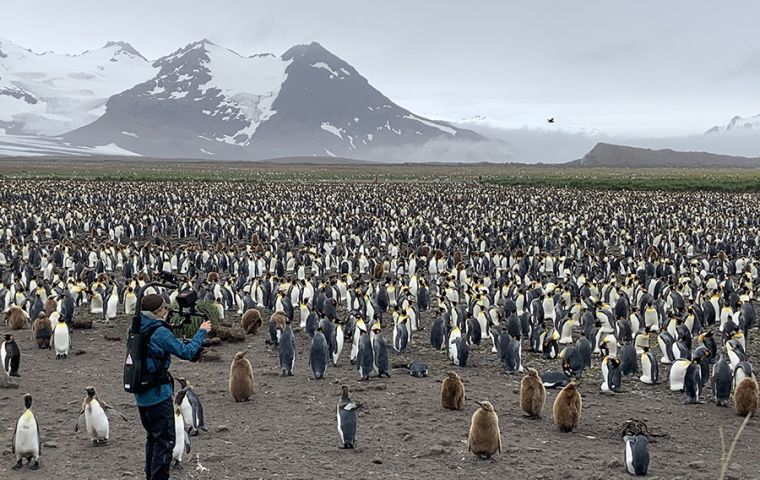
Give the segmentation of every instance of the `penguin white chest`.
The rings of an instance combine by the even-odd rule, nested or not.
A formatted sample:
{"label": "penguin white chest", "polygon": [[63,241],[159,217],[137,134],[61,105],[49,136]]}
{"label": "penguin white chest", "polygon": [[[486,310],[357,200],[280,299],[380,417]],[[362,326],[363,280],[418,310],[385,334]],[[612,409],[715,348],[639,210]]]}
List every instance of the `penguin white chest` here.
{"label": "penguin white chest", "polygon": [[69,337],[68,327],[59,323],[54,330],[54,345],[56,354],[68,354],[70,342]]}
{"label": "penguin white chest", "polygon": [[[193,414],[193,410],[191,405],[187,397],[185,396],[180,406],[182,419],[186,428],[195,427],[193,418],[194,418]],[[179,444],[179,442],[176,443]]]}
{"label": "penguin white chest", "polygon": [[92,440],[96,440],[100,441],[109,439],[109,422],[104,410],[97,400],[92,399],[85,409],[85,418],[87,430]]}
{"label": "penguin white chest", "polygon": [[175,437],[175,444],[172,453],[172,459],[181,462],[186,449],[186,439],[185,437],[186,433],[184,427],[185,423],[183,420],[183,414],[179,413],[175,413],[174,417]]}
{"label": "penguin white chest", "polygon": [[625,455],[626,467],[628,472],[635,475],[636,473],[635,469],[633,465],[633,454],[630,441],[626,441]]}
{"label": "penguin white chest", "polygon": [[19,419],[17,425],[14,446],[17,457],[33,455],[36,458],[39,454],[39,441],[36,420],[30,411],[26,411]]}

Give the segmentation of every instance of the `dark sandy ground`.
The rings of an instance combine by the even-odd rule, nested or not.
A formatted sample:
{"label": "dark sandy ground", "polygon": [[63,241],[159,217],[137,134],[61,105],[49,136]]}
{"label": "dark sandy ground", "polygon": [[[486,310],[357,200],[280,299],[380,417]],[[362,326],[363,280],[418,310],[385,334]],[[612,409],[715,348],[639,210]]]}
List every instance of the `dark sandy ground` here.
{"label": "dark sandy ground", "polygon": [[[391,357],[394,364],[422,360],[431,367],[428,379],[411,378],[404,369],[393,370],[391,378],[359,382],[357,372],[348,362],[349,345],[344,350],[338,367],[328,369],[326,380],[315,381],[307,365],[309,340],[305,332],[296,333],[298,352],[294,377],[279,377],[276,351],[265,343],[265,335],[247,336],[245,343],[225,344],[218,348],[222,361],[195,363],[174,360],[173,375],[188,377],[205,405],[208,432],[192,438],[192,449],[183,471],[173,474],[177,479],[320,478],[493,478],[590,479],[627,478],[623,458],[624,445],[617,431],[629,417],[647,421],[651,432],[662,435],[651,446],[650,479],[718,479],[720,452],[719,427],[723,427],[730,440],[743,420],[730,410],[710,404],[684,406],[681,394],[669,392],[666,382],[651,387],[632,379],[624,379],[625,394],[601,394],[599,369],[595,368],[582,382],[583,414],[578,432],[569,434],[556,431],[551,420],[551,404],[557,392],[550,390],[543,420],[524,419],[518,403],[520,375],[506,375],[490,348],[473,351],[467,369],[451,367],[442,352],[433,352],[429,345],[427,331],[416,333],[408,355]],[[0,479],[40,478],[105,479],[138,478],[142,475],[144,435],[132,397],[121,389],[123,341],[106,341],[103,333],[110,328],[98,323],[93,330],[75,331],[73,351],[81,353],[57,362],[52,352],[34,348],[28,332],[16,332],[22,352],[20,390],[0,389],[0,427],[3,431]],[[34,412],[40,424],[44,443],[40,471],[11,472],[10,440],[16,420],[22,412],[25,391],[34,394]],[[467,434],[475,400],[491,400],[499,414],[504,450],[493,463],[476,461],[467,451]],[[114,417],[111,422],[111,440],[106,446],[92,447],[85,432],[73,432],[86,385],[95,385],[101,398],[127,415],[129,422]],[[359,418],[357,449],[340,451],[335,416],[336,403],[342,383],[349,385],[353,399],[366,405]],[[729,471],[729,478],[742,479],[760,478],[756,446],[760,440],[760,420],[752,419],[740,441]],[[246,349],[254,368],[256,391],[250,403],[234,403],[227,391],[229,364],[236,351]],[[465,411],[457,412],[440,409],[440,387],[445,371],[456,368],[462,377],[468,398]],[[526,352],[523,363],[543,371],[549,366],[557,370],[558,360],[545,362]],[[119,332],[126,329],[127,318],[121,315],[117,322]],[[753,338],[748,350],[753,360],[758,342]],[[661,378],[667,380],[667,369],[661,366]],[[235,323],[239,316],[227,314]],[[425,326],[432,320],[425,314]],[[712,397],[708,386],[705,398]]]}

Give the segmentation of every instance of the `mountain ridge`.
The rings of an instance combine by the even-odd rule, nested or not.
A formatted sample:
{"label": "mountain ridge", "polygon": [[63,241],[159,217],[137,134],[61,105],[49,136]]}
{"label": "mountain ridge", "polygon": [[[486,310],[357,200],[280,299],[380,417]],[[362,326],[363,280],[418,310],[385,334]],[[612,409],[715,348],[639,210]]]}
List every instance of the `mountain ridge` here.
{"label": "mountain ridge", "polygon": [[655,168],[760,168],[760,157],[756,158],[715,154],[707,152],[697,152],[677,151],[670,149],[655,149],[636,147],[599,142],[581,159],[565,163],[565,165],[583,167]]}
{"label": "mountain ridge", "polygon": [[[402,152],[406,148],[421,148],[429,142],[478,143],[489,141],[473,131],[415,114],[398,105],[370,84],[355,68],[317,42],[295,45],[278,56],[267,52],[246,56],[202,38],[151,62],[125,41],[108,41],[103,48],[72,56],[53,54],[37,54],[0,40],[0,49],[6,57],[0,60],[0,107],[11,106],[0,113],[0,128],[9,134],[60,138],[63,144],[89,148],[113,145],[140,156],[173,158],[257,159],[300,156],[321,156],[369,159],[376,150]],[[56,62],[56,73],[44,72],[44,56]],[[134,73],[118,80],[111,78],[134,66]],[[39,77],[49,82],[50,88],[43,88],[33,80]],[[79,89],[71,93],[72,78],[78,81]],[[70,105],[66,111],[54,111],[59,104]],[[4,69],[11,80],[2,82]]]}

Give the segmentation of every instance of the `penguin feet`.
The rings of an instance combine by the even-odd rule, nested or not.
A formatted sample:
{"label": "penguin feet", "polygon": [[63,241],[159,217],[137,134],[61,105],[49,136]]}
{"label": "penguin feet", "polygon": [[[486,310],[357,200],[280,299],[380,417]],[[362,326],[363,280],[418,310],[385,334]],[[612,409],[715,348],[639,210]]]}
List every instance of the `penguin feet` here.
{"label": "penguin feet", "polygon": [[175,460],[175,462],[173,468],[177,470],[182,470],[183,468],[179,460]]}
{"label": "penguin feet", "polygon": [[479,455],[477,456],[477,460],[479,463],[482,462],[495,463],[496,461],[492,457],[485,455]]}
{"label": "penguin feet", "polygon": [[32,470],[38,470],[39,468],[39,461],[34,461],[31,467],[29,467],[31,471]]}
{"label": "penguin feet", "polygon": [[12,467],[12,470],[17,470],[21,468],[22,466],[22,459],[18,460],[16,464]]}

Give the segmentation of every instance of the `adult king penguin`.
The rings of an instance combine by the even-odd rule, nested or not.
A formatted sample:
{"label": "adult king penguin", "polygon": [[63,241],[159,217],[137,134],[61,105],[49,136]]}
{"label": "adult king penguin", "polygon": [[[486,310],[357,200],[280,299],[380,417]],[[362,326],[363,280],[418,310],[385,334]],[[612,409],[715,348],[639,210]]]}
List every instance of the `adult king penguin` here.
{"label": "adult king penguin", "polygon": [[357,411],[362,405],[354,403],[350,398],[348,387],[344,385],[341,388],[341,395],[337,403],[337,427],[341,440],[341,448],[346,449],[353,449],[356,441],[357,423]]}
{"label": "adult king penguin", "polygon": [[41,453],[41,439],[39,431],[39,426],[35,417],[31,410],[32,402],[32,396],[28,393],[24,396],[25,410],[17,422],[13,435],[11,446],[12,453],[14,454],[17,462],[11,469],[16,470],[21,468],[23,459],[27,459],[27,464],[31,464],[30,469],[35,470],[39,468],[39,460]]}

